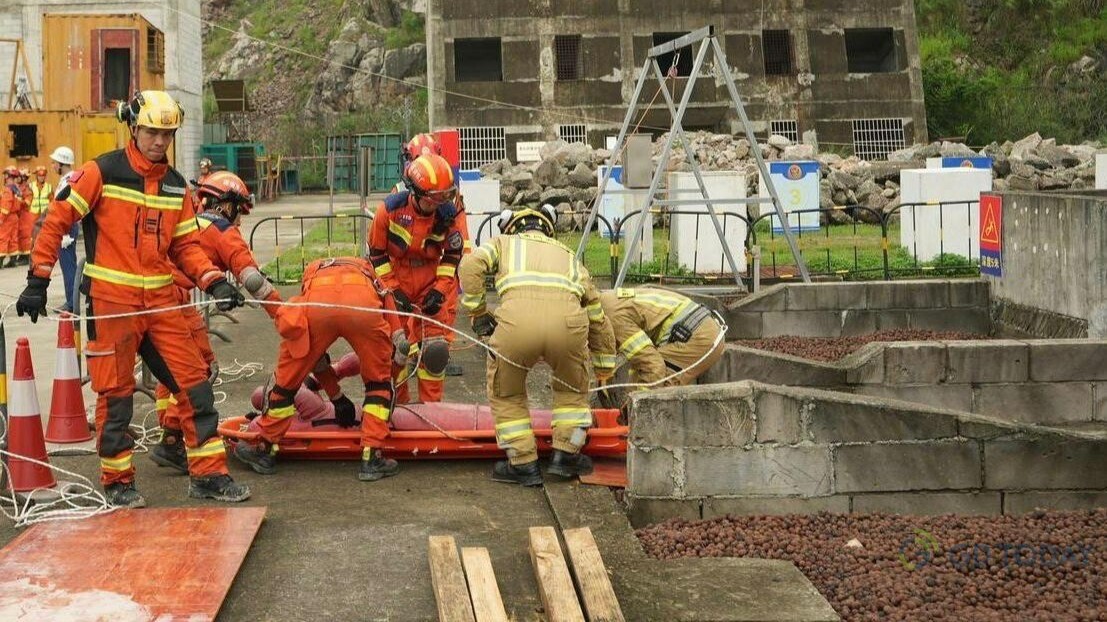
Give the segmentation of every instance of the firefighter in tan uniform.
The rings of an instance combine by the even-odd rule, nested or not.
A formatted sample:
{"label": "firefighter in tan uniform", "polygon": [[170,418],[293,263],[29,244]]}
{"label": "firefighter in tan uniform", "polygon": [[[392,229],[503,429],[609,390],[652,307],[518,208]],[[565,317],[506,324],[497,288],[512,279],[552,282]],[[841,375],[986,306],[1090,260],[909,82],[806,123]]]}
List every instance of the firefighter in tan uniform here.
{"label": "firefighter in tan uniform", "polygon": [[[508,460],[495,463],[493,480],[535,487],[543,483],[529,412],[526,385],[528,370],[542,359],[552,368],[554,405],[552,423],[554,453],[547,473],[564,477],[591,473],[591,459],[580,453],[593,420],[588,401],[589,376],[588,361],[590,348],[597,377],[602,383],[614,373],[615,340],[588,272],[569,249],[552,238],[555,217],[552,208],[545,204],[541,210],[503,211],[499,223],[503,235],[490,240],[462,259],[459,270],[463,306],[469,311],[475,333],[490,337],[489,344],[494,351],[487,359],[487,392],[495,422],[498,445],[506,450]],[[485,305],[485,275],[495,274],[495,287],[501,301],[492,316]]]}
{"label": "firefighter in tan uniform", "polygon": [[606,316],[612,324],[619,352],[630,365],[633,382],[650,385],[674,374],[679,374],[659,386],[681,386],[690,384],[721,357],[725,343],[718,337],[722,327],[708,309],[686,297],[670,291],[650,288],[628,289],[620,288],[614,291],[605,291],[600,294],[600,301]]}

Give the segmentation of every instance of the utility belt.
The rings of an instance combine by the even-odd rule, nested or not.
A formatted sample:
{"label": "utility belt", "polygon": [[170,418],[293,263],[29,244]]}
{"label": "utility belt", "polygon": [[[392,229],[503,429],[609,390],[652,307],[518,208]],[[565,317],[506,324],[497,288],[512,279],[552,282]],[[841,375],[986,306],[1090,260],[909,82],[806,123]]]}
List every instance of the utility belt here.
{"label": "utility belt", "polygon": [[670,326],[669,332],[665,336],[664,342],[671,342],[673,334],[672,328],[678,325],[684,326],[689,334],[695,331],[706,320],[713,317],[713,312],[703,305],[694,303],[679,313]]}
{"label": "utility belt", "polygon": [[[313,283],[320,286],[333,285],[366,285],[376,290],[380,290],[375,275],[365,262],[351,260],[339,258],[330,258],[323,261],[316,270],[315,274],[304,284]],[[355,267],[359,274],[355,275],[332,276],[330,275],[320,276],[320,273],[334,267]]]}
{"label": "utility belt", "polygon": [[430,265],[437,265],[438,261],[418,258],[405,258],[397,258],[394,263],[401,266],[412,268],[418,268]]}

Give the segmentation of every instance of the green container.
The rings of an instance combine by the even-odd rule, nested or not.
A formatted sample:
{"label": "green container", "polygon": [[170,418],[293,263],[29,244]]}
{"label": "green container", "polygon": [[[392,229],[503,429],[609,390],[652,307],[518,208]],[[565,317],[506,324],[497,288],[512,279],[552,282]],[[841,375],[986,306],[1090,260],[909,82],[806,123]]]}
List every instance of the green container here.
{"label": "green container", "polygon": [[256,193],[260,186],[258,172],[257,157],[265,155],[264,145],[260,143],[214,143],[201,145],[200,156],[211,159],[215,170],[226,170],[236,174],[247,184],[251,191]]}
{"label": "green container", "polygon": [[400,134],[367,134],[329,136],[327,140],[328,151],[334,151],[337,156],[335,160],[334,183],[336,191],[359,193],[360,165],[356,157],[363,146],[372,149],[372,191],[387,192],[400,180],[400,156],[404,142]]}

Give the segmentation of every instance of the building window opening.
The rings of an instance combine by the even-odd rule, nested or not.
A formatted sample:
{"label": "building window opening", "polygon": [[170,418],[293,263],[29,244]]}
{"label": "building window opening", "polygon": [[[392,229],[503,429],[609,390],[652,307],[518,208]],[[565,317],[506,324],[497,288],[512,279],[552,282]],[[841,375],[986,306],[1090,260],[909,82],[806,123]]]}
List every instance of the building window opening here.
{"label": "building window opening", "polygon": [[[663,73],[667,75],[675,61],[676,64],[676,77],[689,77],[692,72],[694,61],[694,51],[692,46],[687,46],[662,55],[656,59]],[[657,46],[685,36],[688,32],[680,32],[676,33],[653,33],[653,46]]]}
{"label": "building window opening", "polygon": [[762,36],[763,53],[765,70],[766,75],[791,75],[793,71],[793,56],[792,45],[789,30],[765,30]]}
{"label": "building window opening", "polygon": [[770,121],[770,135],[779,135],[789,139],[794,144],[799,142],[799,138],[798,121],[794,120],[774,120]]}
{"label": "building window opening", "polygon": [[848,73],[867,73],[894,72],[899,70],[894,33],[892,28],[875,28],[873,29],[846,29],[845,37]]}
{"label": "building window opening", "polygon": [[125,101],[130,98],[131,76],[131,50],[127,48],[108,48],[104,50],[103,70],[103,100],[106,102],[114,100],[119,101]]}
{"label": "building window opening", "polygon": [[497,82],[503,80],[501,38],[477,38],[475,39],[455,39],[454,44],[454,56],[455,78],[456,82]]}
{"label": "building window opening", "polygon": [[581,54],[581,43],[582,37],[578,35],[559,35],[554,37],[554,42],[556,77],[558,81],[580,80],[583,72]]}
{"label": "building window opening", "polygon": [[905,148],[905,139],[903,119],[883,118],[885,119],[860,119],[852,121],[854,147],[856,156],[863,160],[887,160],[888,153]]}
{"label": "building window opening", "polygon": [[8,129],[12,139],[12,146],[9,152],[9,157],[14,158],[31,158],[38,157],[37,125],[33,124],[22,124],[18,125],[9,125]]}
{"label": "building window opening", "polygon": [[559,138],[569,143],[587,143],[587,134],[586,125],[582,124],[573,124],[571,125],[558,125],[558,132]]}
{"label": "building window opening", "polygon": [[165,64],[164,43],[164,34],[160,31],[154,28],[147,28],[147,70],[153,73],[164,73]]}

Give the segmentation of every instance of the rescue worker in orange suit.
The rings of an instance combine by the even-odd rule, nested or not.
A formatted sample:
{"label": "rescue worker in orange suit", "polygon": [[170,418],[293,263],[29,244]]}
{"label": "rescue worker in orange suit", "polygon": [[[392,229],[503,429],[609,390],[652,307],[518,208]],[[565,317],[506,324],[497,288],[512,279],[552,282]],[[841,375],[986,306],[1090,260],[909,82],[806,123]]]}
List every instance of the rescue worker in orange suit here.
{"label": "rescue worker in orange suit", "polygon": [[[241,217],[250,213],[253,207],[251,194],[245,182],[232,172],[220,171],[208,176],[196,191],[201,211],[197,216],[200,245],[216,268],[224,272],[230,271],[253,298],[270,302],[281,302],[280,294],[260,271],[249,247],[239,229]],[[159,423],[162,428],[162,439],[149,453],[154,463],[188,473],[177,397],[172,396],[167,386],[159,382],[155,392]],[[217,377],[218,369],[203,316],[195,307],[181,309],[193,338],[211,372],[209,378],[213,381]],[[178,293],[178,304],[185,305],[191,300],[190,291],[194,286],[187,276],[178,270],[173,273]],[[278,307],[272,303],[261,306],[271,318],[275,318]]]}
{"label": "rescue worker in orange suit", "polygon": [[602,292],[600,298],[605,314],[612,324],[619,352],[629,364],[633,382],[652,385],[673,374],[680,374],[655,387],[689,385],[721,357],[725,344],[719,336],[722,328],[709,309],[680,294],[656,288],[620,289]]}
{"label": "rescue worker in orange suit", "polygon": [[[409,141],[402,152],[404,169],[419,156],[432,154],[441,156],[443,152],[441,145],[433,134],[426,133],[419,133]],[[444,306],[447,310],[447,318],[443,321],[452,327],[456,318],[458,307],[458,288],[454,288],[449,294]],[[472,249],[467,224],[467,219],[463,218],[458,223],[464,234],[465,239],[463,253],[467,254]],[[450,361],[445,370],[445,376],[463,376],[463,368],[457,363]],[[465,211],[463,198],[459,191],[454,201],[459,211]],[[448,344],[453,345],[457,334],[449,330],[445,336]],[[392,192],[397,193],[406,190],[402,180],[393,187]]]}
{"label": "rescue worker in orange suit", "polygon": [[[615,362],[615,342],[611,326],[605,316],[590,275],[571,250],[553,239],[555,216],[552,206],[543,205],[541,209],[504,210],[498,223],[503,234],[479,246],[462,260],[459,270],[463,306],[469,311],[475,333],[490,337],[489,344],[493,352],[487,359],[487,392],[492,411],[498,445],[506,451],[508,460],[495,463],[492,480],[534,487],[543,483],[528,407],[527,380],[528,369],[543,359],[552,369],[553,413],[551,422],[554,452],[546,473],[566,478],[592,472],[591,458],[580,453],[587,440],[587,430],[593,423],[588,400],[589,378],[588,362],[590,350],[597,381],[606,382],[613,373]],[[500,299],[500,306],[490,315],[485,302],[485,276],[495,275],[495,287]]]}
{"label": "rescue worker in orange suit", "polygon": [[189,497],[234,502],[249,498],[249,487],[235,482],[227,472],[225,447],[217,432],[218,418],[207,370],[180,311],[171,308],[178,302],[171,269],[176,266],[218,302],[219,309],[228,310],[244,303],[244,299],[209,260],[200,245],[192,193],[187,190],[185,178],[167,164],[166,154],[183,120],[183,108],[165,92],[148,90],[119,105],[118,118],[128,124],[132,138],[124,149],[109,152],[77,168],[52,203],[34,248],[27,286],[15,305],[19,315],[28,314],[33,322],[46,311],[46,292],[62,237],[78,219],[83,225],[86,253],[82,291],[87,294],[89,320],[85,353],[92,386],[97,395],[95,424],[101,476],[107,499],[113,506],[143,507],[146,502],[135,486],[135,470],[132,460],[134,442],[127,430],[133,416],[134,364],[137,353],[180,400],[181,420],[190,475]]}
{"label": "rescue worker in orange suit", "polygon": [[24,208],[24,195],[19,183],[20,173],[16,167],[10,166],[4,169],[3,187],[0,191],[0,267],[9,267],[13,265],[18,252],[18,227],[20,215]]}
{"label": "rescue worker in orange suit", "polygon": [[279,349],[277,367],[266,394],[259,423],[262,439],[257,443],[239,442],[233,455],[260,474],[274,474],[280,441],[289,428],[296,413],[293,398],[311,371],[330,371],[329,377],[320,379],[335,406],[335,417],[342,428],[357,425],[357,412],[352,402],[339,393],[337,400],[327,382],[337,383],[337,378],[325,357],[327,349],[340,337],[347,341],[359,358],[361,378],[364,384],[364,396],[360,419],[362,456],[358,477],[360,481],[374,481],[398,473],[398,462],[383,456],[380,449],[389,432],[388,426],[394,398],[391,380],[392,334],[400,328],[395,315],[314,305],[333,305],[377,310],[389,308],[386,304],[387,289],[376,277],[370,264],[362,258],[317,259],[306,267],[300,296],[290,298],[289,303],[305,302],[309,306],[282,306],[277,314],[277,326],[282,339]]}
{"label": "rescue worker in orange suit", "polygon": [[[41,222],[45,215],[49,203],[53,197],[53,187],[47,180],[47,166],[39,165],[34,172],[34,178],[29,185],[32,196],[28,218],[28,223],[24,225],[26,229],[27,241],[26,252],[29,256],[32,241],[41,226]],[[25,232],[21,230],[21,238]]]}
{"label": "rescue worker in orange suit", "polygon": [[[429,154],[417,157],[404,171],[405,191],[389,195],[377,208],[369,234],[369,258],[381,280],[393,292],[398,310],[406,312],[415,312],[449,326],[456,317],[456,307],[450,308],[449,301],[457,286],[456,271],[467,240],[464,210],[455,203],[457,190],[452,169],[442,156]],[[409,361],[417,361],[419,402],[441,402],[446,367],[449,361],[449,343],[445,337],[450,331],[440,326],[414,318],[405,318],[406,343],[410,344]],[[397,365],[394,371],[398,403],[408,403],[407,379],[410,374],[405,366]],[[394,335],[394,342],[401,346],[405,340],[402,335]]]}

